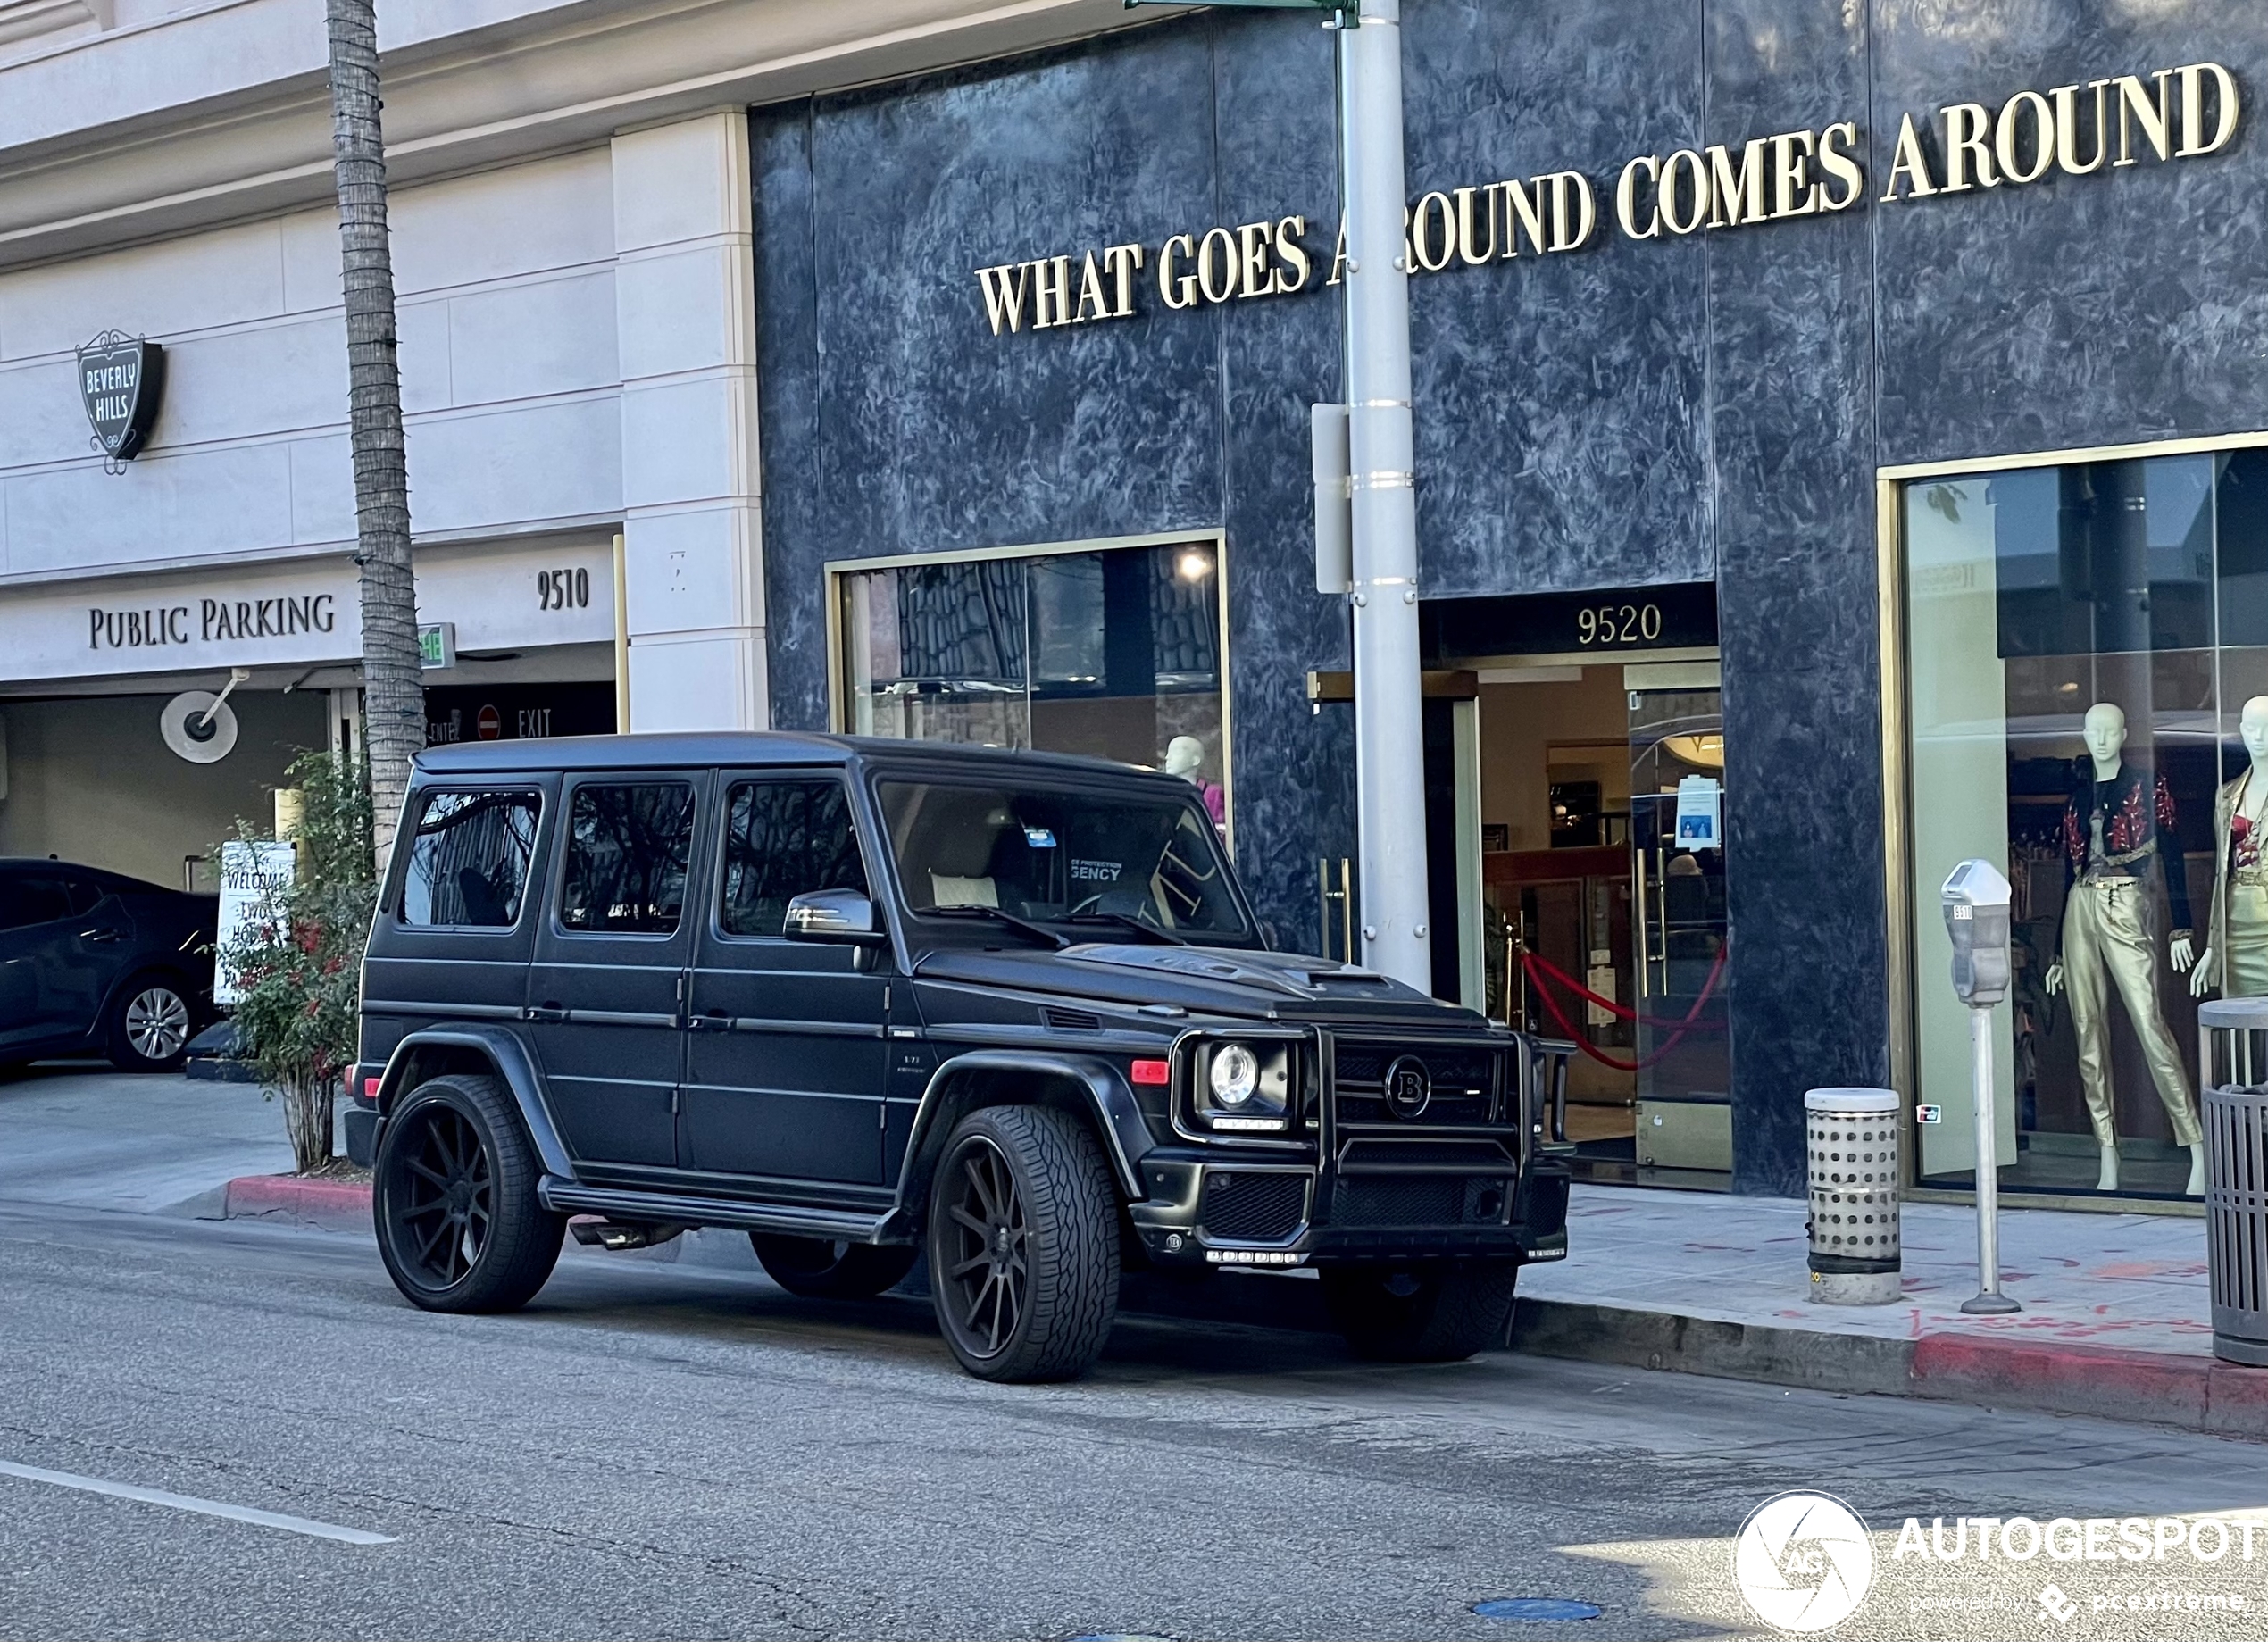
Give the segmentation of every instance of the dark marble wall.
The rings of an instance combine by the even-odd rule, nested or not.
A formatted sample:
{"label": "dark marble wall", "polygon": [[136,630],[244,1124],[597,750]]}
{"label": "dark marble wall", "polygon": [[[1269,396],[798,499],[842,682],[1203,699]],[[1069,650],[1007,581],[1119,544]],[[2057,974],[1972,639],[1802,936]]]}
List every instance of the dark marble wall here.
{"label": "dark marble wall", "polygon": [[[1901,113],[2209,58],[2230,63],[2253,98],[2268,81],[2268,10],[2253,0],[1405,0],[1411,193],[1575,167],[1592,177],[1605,220],[1587,251],[1424,275],[1413,286],[1422,582],[1434,598],[1716,579],[1727,722],[1736,1183],[1744,1191],[1800,1190],[1804,1088],[1887,1078],[1889,1053],[1874,483],[1877,465],[2260,428],[2268,413],[2268,147],[2246,132],[2214,159],[1880,205]],[[1349,725],[1301,700],[1305,670],[1345,665],[1345,613],[1311,592],[1305,405],[1337,391],[1338,307],[1329,292],[1144,318],[1037,337],[991,338],[969,271],[980,264],[1302,211],[1328,235],[1336,216],[1330,36],[1297,15],[1219,13],[1136,29],[1055,54],[754,113],[758,308],[773,697],[781,725],[825,721],[820,563],[830,559],[1218,526],[1227,531],[1239,855],[1267,914],[1300,944],[1315,941],[1314,859],[1352,851]],[[1862,126],[1867,203],[1846,213],[1635,244],[1612,226],[1612,182],[1624,158],[1844,120]]]}

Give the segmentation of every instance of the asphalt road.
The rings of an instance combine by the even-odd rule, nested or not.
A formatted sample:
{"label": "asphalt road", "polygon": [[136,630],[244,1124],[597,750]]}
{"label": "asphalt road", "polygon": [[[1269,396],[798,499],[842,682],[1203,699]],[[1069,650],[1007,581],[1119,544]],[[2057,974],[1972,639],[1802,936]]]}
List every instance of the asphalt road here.
{"label": "asphalt road", "polygon": [[[1749,1511],[1783,1488],[1824,1488],[1851,1503],[1875,1532],[1872,1592],[1838,1636],[2259,1636],[2268,1602],[2268,1525],[2253,1563],[1935,1564],[1891,1555],[1902,1518],[2230,1512],[2268,1504],[2268,1453],[2144,1428],[1806,1393],[1505,1356],[1422,1370],[1357,1365],[1327,1336],[1137,1316],[1122,1320],[1099,1372],[1068,1388],[990,1388],[957,1372],[916,1300],[835,1305],[795,1300],[758,1279],[577,1251],[529,1312],[503,1319],[433,1318],[404,1305],[358,1237],[0,1202],[0,1634],[11,1637],[1066,1637],[1111,1631],[1186,1638],[1680,1637],[1756,1631],[1731,1581],[1730,1542]],[[307,1520],[282,1529],[24,1476],[24,1468]],[[2248,1600],[2249,1613],[2097,1613],[2095,1598],[2167,1590]],[[1494,1622],[1471,1605],[1499,1597],[1570,1597],[1603,1610],[1592,1622]],[[2078,1604],[2060,1625],[2038,1606],[2051,1578]],[[388,1541],[354,1545],[309,1530],[328,1525]]]}

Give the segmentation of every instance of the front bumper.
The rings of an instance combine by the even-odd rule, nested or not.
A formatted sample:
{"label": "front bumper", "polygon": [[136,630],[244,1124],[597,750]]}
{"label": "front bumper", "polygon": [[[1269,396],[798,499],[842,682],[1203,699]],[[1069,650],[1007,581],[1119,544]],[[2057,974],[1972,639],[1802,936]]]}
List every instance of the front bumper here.
{"label": "front bumper", "polygon": [[1157,1147],[1141,1163],[1147,1196],[1129,1208],[1133,1227],[1151,1261],[1166,1266],[1238,1265],[1266,1269],[1342,1263],[1505,1259],[1540,1263],[1565,1258],[1569,1172],[1563,1158],[1551,1152],[1532,1154],[1522,1163],[1473,1157],[1395,1163],[1374,1161],[1358,1168],[1287,1160],[1282,1154],[1209,1147]]}

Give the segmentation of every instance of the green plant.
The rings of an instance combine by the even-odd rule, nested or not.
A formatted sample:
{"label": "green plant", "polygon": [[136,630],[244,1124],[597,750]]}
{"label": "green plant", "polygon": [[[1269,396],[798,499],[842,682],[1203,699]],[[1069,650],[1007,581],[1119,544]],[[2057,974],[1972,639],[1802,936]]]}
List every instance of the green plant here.
{"label": "green plant", "polygon": [[[367,775],[360,763],[320,751],[296,758],[287,775],[302,795],[302,813],[292,837],[296,862],[292,883],[272,890],[237,935],[223,943],[220,961],[234,973],[239,992],[234,1015],[241,1046],[271,1098],[280,1093],[297,1169],[302,1174],[320,1170],[332,1160],[332,1101],[341,1076],[356,1057],[361,961],[375,901],[371,805]],[[260,841],[253,828],[239,822],[239,841]]]}

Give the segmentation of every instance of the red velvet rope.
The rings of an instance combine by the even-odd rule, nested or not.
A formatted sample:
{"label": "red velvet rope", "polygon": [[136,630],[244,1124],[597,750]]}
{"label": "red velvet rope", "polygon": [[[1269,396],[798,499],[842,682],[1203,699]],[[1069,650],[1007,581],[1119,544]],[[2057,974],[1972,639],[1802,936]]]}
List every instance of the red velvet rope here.
{"label": "red velvet rope", "polygon": [[1537,983],[1537,995],[1564,1034],[1583,1054],[1617,1071],[1638,1071],[1662,1061],[1689,1031],[1724,1029],[1721,1022],[1701,1022],[1698,1017],[1717,988],[1730,949],[1730,936],[1721,944],[1702,989],[1683,1021],[1676,1024],[1669,1038],[1652,1054],[1641,1060],[1626,1061],[1609,1055],[1589,1044],[1583,1030],[1573,1025],[1545,981],[1554,979],[1579,995],[1622,1018],[1660,1029],[1670,1024],[1638,1015],[1636,1012],[1592,992],[1533,952],[1522,954],[1523,966]]}

